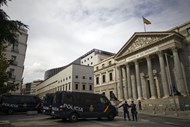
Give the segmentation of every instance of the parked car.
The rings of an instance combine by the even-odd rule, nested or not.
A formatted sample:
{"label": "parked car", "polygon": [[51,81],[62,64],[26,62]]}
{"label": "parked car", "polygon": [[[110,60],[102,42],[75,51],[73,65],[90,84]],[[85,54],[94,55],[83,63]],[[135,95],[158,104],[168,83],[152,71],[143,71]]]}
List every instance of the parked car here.
{"label": "parked car", "polygon": [[30,95],[2,95],[1,100],[1,107],[2,111],[7,112],[9,114],[13,114],[13,112],[21,112],[32,111],[36,111],[40,112],[42,108],[41,105],[41,101],[39,97]]}
{"label": "parked car", "polygon": [[104,95],[100,94],[87,93],[77,92],[69,92],[63,91],[61,92],[56,92],[54,96],[52,106],[52,110],[51,114],[56,117],[58,118],[62,118],[63,120],[68,119],[72,122],[76,122],[78,119],[79,118],[108,118],[108,120],[114,120],[115,116],[119,115],[118,114],[117,110]]}

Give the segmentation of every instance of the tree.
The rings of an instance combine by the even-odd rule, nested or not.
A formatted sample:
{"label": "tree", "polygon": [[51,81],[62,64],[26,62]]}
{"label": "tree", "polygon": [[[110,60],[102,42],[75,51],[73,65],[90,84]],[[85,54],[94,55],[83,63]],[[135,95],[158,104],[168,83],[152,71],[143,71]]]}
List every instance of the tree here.
{"label": "tree", "polygon": [[5,50],[8,46],[17,42],[17,38],[19,33],[20,33],[20,29],[28,28],[28,26],[24,24],[20,21],[15,20],[11,20],[9,16],[1,9],[2,6],[5,5],[7,6],[7,1],[12,1],[10,0],[0,0],[0,90],[0,94],[2,94],[15,89],[14,86],[16,85],[8,83],[8,75],[7,68],[9,67],[9,63],[7,59],[5,57],[5,53],[4,55]]}

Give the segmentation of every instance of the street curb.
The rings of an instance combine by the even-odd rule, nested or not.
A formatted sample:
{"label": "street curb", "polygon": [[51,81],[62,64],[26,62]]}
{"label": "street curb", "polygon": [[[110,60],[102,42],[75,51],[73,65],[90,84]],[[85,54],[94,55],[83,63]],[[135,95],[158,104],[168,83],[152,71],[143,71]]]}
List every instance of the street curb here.
{"label": "street curb", "polygon": [[5,120],[4,121],[0,121],[0,127],[13,127],[9,121]]}

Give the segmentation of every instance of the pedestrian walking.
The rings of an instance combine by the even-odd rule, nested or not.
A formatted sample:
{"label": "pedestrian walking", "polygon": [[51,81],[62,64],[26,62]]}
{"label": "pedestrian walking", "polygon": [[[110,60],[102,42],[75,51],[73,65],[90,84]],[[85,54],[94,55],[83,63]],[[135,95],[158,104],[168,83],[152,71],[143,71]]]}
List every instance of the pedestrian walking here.
{"label": "pedestrian walking", "polygon": [[126,120],[126,113],[129,121],[131,120],[129,114],[129,110],[128,110],[130,106],[128,104],[126,100],[125,103],[120,106],[119,105],[119,109],[121,107],[123,107],[124,117],[125,122]]}
{"label": "pedestrian walking", "polygon": [[134,104],[134,101],[132,101],[130,107],[131,107],[131,111],[133,122],[134,120],[137,121],[137,115],[136,104]]}

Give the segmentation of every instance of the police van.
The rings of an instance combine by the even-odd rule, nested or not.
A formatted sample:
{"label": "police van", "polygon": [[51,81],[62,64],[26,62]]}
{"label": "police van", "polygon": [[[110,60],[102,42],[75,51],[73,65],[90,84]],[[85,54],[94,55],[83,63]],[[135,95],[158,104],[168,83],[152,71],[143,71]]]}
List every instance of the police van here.
{"label": "police van", "polygon": [[64,91],[60,92],[56,92],[54,96],[52,106],[52,110],[51,114],[56,117],[58,118],[62,118],[63,120],[68,119],[72,122],[76,122],[79,118],[106,118],[109,120],[114,120],[115,116],[119,115],[118,114],[117,110],[104,95],[100,94],[87,93],[77,92],[73,92]]}
{"label": "police van", "polygon": [[41,110],[41,102],[40,98],[36,97],[38,96],[26,95],[13,95],[10,94],[6,95],[2,95],[1,98],[1,107],[2,111],[7,112],[9,114],[13,114],[13,112],[21,112],[32,111],[36,111],[40,112]]}
{"label": "police van", "polygon": [[43,113],[47,115],[51,115],[52,105],[54,93],[47,93],[43,99],[43,104],[42,102],[43,106]]}

